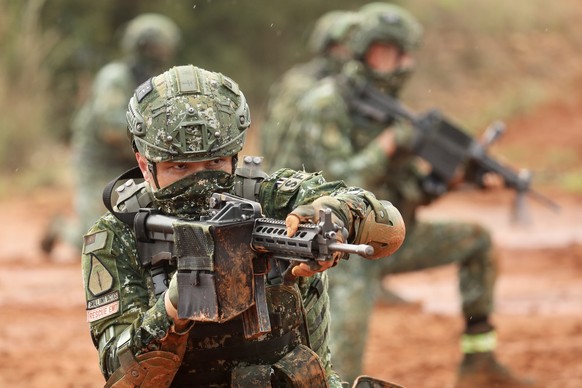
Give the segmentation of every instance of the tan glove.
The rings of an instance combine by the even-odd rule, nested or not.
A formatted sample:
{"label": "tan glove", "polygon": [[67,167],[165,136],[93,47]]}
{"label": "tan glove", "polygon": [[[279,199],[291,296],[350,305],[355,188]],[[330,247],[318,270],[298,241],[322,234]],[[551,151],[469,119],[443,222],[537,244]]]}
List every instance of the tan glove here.
{"label": "tan glove", "polygon": [[[302,205],[297,207],[287,216],[285,221],[287,233],[289,237],[293,236],[297,231],[300,224],[305,223],[313,223],[315,224],[319,222],[319,211],[327,208],[324,203],[337,200],[329,196],[325,196],[317,199],[309,205]],[[318,272],[322,272],[336,265],[338,260],[344,255],[340,252],[333,253],[333,260],[307,263],[301,263],[292,268],[292,274],[295,276],[309,277]],[[342,228],[344,227],[343,223],[332,211],[332,222]],[[341,243],[345,242],[345,238],[342,233],[337,233],[337,241]]]}

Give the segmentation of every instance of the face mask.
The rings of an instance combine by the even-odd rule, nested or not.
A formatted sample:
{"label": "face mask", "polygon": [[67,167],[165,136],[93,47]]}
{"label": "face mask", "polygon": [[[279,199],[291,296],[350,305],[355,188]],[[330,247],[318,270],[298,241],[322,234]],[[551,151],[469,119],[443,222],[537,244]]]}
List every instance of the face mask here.
{"label": "face mask", "polygon": [[397,69],[389,72],[381,72],[369,69],[368,68],[369,78],[373,83],[374,85],[385,93],[394,97],[397,97],[400,91],[413,72],[413,67],[401,67]]}
{"label": "face mask", "polygon": [[209,201],[213,193],[229,192],[233,188],[234,182],[234,176],[226,172],[219,170],[204,170],[188,176],[158,190],[152,191],[154,202],[160,210],[166,214],[189,220],[195,220],[210,214]]}

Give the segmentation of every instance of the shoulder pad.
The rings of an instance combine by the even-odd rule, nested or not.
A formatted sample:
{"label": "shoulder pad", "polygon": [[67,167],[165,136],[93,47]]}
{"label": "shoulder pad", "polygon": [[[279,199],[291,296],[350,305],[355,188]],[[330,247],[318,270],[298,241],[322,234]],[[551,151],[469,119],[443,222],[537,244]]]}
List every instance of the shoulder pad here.
{"label": "shoulder pad", "polygon": [[148,207],[152,202],[150,194],[146,188],[146,182],[137,183],[131,178],[124,183],[116,188],[115,190],[118,195],[118,198],[115,206],[115,210],[124,213],[136,212],[141,208]]}
{"label": "shoulder pad", "polygon": [[268,177],[267,173],[263,171],[262,167],[263,157],[257,156],[244,156],[242,166],[238,167],[235,172],[235,184],[234,186],[235,194],[240,197],[251,200],[256,201],[258,197],[260,187],[260,183]]}

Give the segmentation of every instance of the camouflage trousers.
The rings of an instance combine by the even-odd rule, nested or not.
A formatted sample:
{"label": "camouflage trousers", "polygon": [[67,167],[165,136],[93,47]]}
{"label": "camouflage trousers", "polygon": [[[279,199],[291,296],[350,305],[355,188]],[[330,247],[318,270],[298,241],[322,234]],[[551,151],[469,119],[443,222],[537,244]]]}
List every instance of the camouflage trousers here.
{"label": "camouflage trousers", "polygon": [[330,283],[331,322],[330,345],[334,369],[345,379],[352,381],[361,374],[362,362],[368,331],[368,322],[383,279],[386,275],[416,271],[454,263],[458,264],[459,272],[458,280],[462,303],[462,310],[465,317],[486,317],[491,313],[493,306],[493,290],[497,271],[489,232],[479,225],[454,222],[423,222],[417,224],[412,231],[408,231],[404,245],[393,256],[375,261],[367,261],[356,256],[328,271]]}

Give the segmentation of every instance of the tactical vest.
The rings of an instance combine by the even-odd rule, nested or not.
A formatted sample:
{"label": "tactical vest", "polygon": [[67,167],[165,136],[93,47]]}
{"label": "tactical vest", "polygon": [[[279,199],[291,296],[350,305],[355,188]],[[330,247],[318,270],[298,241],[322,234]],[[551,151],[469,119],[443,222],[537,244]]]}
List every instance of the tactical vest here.
{"label": "tactical vest", "polygon": [[[253,386],[266,387],[327,386],[326,373],[321,361],[310,345],[309,331],[314,331],[326,322],[320,321],[308,330],[302,296],[297,286],[283,284],[281,274],[287,264],[272,260],[270,267],[271,271],[266,275],[265,297],[267,302],[270,331],[255,338],[245,337],[244,314],[222,323],[198,322],[189,334],[187,348],[180,367],[172,383],[172,387],[211,386],[222,387],[236,386],[241,387]],[[139,209],[152,207],[151,199],[143,183],[135,183],[140,177],[140,170],[130,170],[109,184],[104,193],[104,203],[119,219],[133,227],[139,256],[142,265],[150,271],[156,297],[160,297],[168,287],[170,277],[176,269],[173,242],[163,239],[151,241],[140,227]],[[237,196],[256,201],[260,184],[267,176],[260,168],[261,158],[244,157],[243,166],[236,169],[234,191]],[[325,303],[319,296],[322,292],[321,279],[316,277],[306,298],[310,306],[322,317],[326,315]],[[111,207],[111,193],[115,185],[118,196],[115,207]],[[321,346],[323,333],[316,338],[314,345]],[[127,180],[119,186],[118,181]]]}

